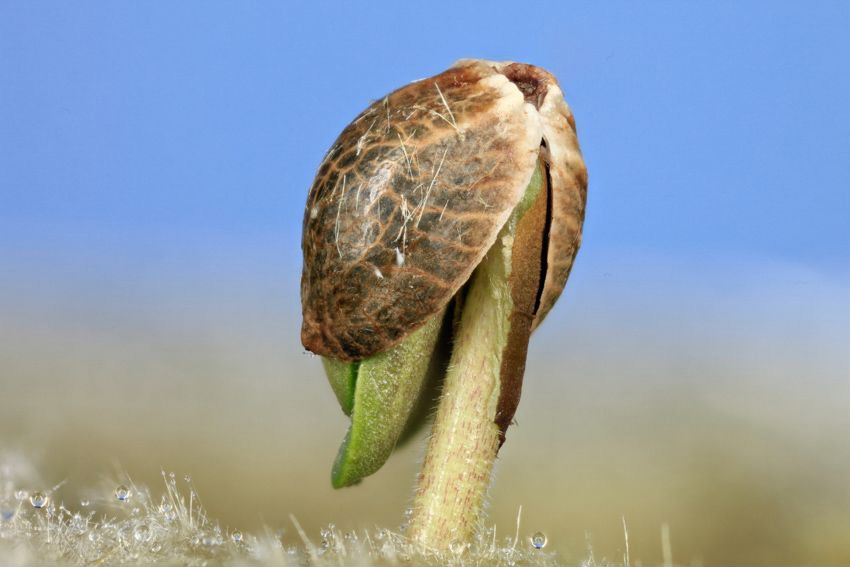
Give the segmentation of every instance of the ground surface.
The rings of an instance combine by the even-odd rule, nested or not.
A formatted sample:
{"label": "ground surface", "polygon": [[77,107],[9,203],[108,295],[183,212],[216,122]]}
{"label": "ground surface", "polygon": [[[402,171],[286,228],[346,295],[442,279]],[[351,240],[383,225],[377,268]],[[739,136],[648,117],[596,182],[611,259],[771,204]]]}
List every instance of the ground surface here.
{"label": "ground surface", "polygon": [[294,516],[288,529],[251,534],[225,529],[207,515],[189,478],[163,472],[164,489],[157,492],[124,478],[114,483],[104,481],[100,489],[92,491],[93,497],[72,505],[61,500],[61,484],[43,492],[30,490],[17,485],[22,471],[8,463],[0,474],[0,564],[9,566],[40,565],[345,565],[445,564],[458,565],[546,565],[559,563],[556,554],[545,549],[545,537],[540,535],[533,541],[519,535],[519,525],[515,536],[498,539],[493,529],[485,531],[474,545],[456,547],[444,554],[422,554],[410,548],[398,530],[379,529],[343,532],[331,524],[317,534],[307,534]]}

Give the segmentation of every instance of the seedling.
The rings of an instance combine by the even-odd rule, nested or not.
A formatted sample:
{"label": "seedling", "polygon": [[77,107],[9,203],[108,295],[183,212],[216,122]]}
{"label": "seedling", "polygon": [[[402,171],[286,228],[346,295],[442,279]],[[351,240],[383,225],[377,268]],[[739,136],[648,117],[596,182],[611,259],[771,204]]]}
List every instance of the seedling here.
{"label": "seedling", "polygon": [[446,549],[454,542],[468,542],[477,526],[494,461],[518,405],[529,338],[563,290],[580,243],[588,175],[578,147],[573,116],[553,75],[538,67],[518,63],[463,60],[441,74],[409,84],[375,102],[346,127],[325,156],[309,194],[304,219],[302,293],[303,316],[302,341],[307,349],[322,356],[332,388],[352,424],[333,465],[332,482],[335,487],[351,486],[382,467],[407,426],[429,374],[445,372],[441,396],[414,501],[407,537],[427,548]]}

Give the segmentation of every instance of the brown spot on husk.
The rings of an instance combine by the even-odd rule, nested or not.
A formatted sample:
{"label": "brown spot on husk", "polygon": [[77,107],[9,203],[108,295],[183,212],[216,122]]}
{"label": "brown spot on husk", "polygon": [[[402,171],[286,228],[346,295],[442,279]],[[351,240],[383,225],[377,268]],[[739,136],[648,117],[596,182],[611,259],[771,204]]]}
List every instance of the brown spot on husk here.
{"label": "brown spot on husk", "polygon": [[539,109],[548,91],[548,85],[555,80],[550,73],[536,66],[522,63],[512,63],[501,68],[501,73],[517,86],[524,96],[526,101],[532,103],[535,107]]}

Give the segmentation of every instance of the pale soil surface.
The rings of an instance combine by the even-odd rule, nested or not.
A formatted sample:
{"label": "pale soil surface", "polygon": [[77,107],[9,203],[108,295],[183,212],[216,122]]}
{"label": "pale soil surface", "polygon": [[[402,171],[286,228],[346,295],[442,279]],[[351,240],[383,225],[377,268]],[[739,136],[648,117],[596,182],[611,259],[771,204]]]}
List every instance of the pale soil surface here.
{"label": "pale soil surface", "polygon": [[104,480],[100,488],[91,492],[93,497],[73,504],[62,502],[62,485],[44,491],[23,489],[20,483],[29,468],[22,460],[9,459],[0,470],[0,564],[7,566],[44,565],[396,565],[400,564],[481,565],[555,565],[561,563],[555,553],[545,548],[545,536],[537,534],[532,538],[520,537],[519,526],[514,537],[497,537],[493,528],[484,530],[473,545],[455,547],[448,553],[424,554],[412,549],[398,530],[379,529],[344,532],[331,524],[314,534],[307,534],[294,516],[287,529],[267,529],[254,534],[224,528],[207,514],[190,479],[163,472],[163,489],[155,491],[124,478],[112,484]]}

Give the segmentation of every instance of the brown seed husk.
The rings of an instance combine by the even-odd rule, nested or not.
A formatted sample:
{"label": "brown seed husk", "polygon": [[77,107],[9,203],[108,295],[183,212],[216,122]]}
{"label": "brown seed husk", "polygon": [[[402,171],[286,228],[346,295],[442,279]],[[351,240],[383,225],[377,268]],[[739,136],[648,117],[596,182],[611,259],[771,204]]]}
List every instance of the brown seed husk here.
{"label": "brown seed husk", "polygon": [[408,85],[375,102],[343,131],[321,164],[309,195],[304,220],[302,290],[302,342],[308,350],[340,360],[359,360],[392,347],[444,307],[466,281],[491,246],[528,184],[544,139],[551,159],[552,202],[551,241],[547,243],[546,269],[540,308],[531,326],[536,326],[560,294],[577,250],[584,211],[586,172],[576,143],[572,117],[554,78],[547,71],[528,65],[467,60],[440,74]]}

